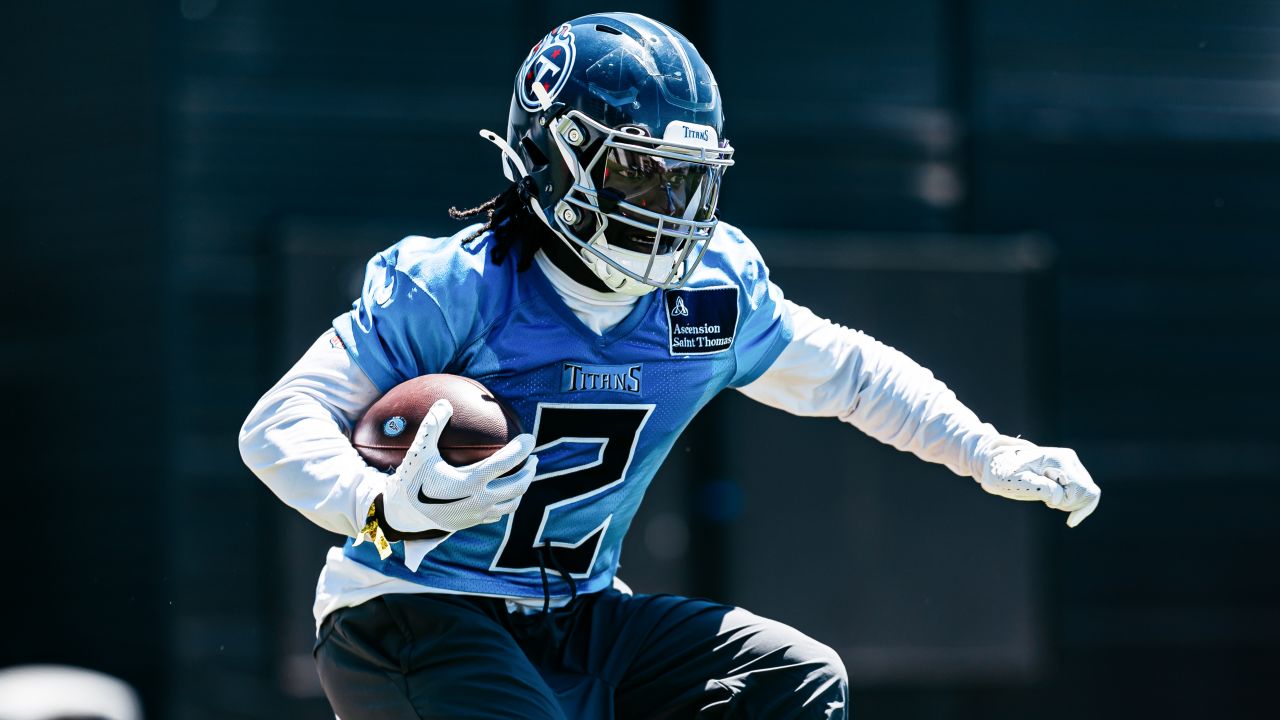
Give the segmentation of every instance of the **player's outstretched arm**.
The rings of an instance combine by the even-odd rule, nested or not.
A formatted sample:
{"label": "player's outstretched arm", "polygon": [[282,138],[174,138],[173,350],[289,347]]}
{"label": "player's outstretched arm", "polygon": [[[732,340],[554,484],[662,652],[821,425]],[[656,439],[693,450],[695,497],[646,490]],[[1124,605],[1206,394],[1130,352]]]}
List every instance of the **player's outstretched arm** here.
{"label": "player's outstretched arm", "polygon": [[900,352],[863,333],[837,325],[788,300],[783,303],[793,331],[793,339],[764,374],[740,390],[750,398],[797,415],[837,417],[881,441],[930,461],[944,464],[955,473],[977,479],[985,491],[1011,499],[1043,501],[1052,508],[1070,512],[1067,523],[1074,528],[1096,508],[1101,492],[1072,450],[1063,448],[1042,448],[1022,439],[1001,435],[992,425],[982,422],[932,373]]}

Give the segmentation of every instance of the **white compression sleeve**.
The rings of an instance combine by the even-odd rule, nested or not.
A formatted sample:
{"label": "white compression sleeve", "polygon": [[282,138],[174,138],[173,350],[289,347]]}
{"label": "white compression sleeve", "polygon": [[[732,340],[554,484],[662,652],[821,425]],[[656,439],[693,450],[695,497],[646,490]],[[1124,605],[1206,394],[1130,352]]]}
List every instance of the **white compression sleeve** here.
{"label": "white compression sleeve", "polygon": [[943,464],[960,476],[979,477],[985,464],[985,455],[1001,437],[994,427],[983,422],[956,398],[955,394],[927,370],[901,352],[865,334],[818,317],[808,309],[785,300],[785,311],[789,314],[794,334],[792,341],[762,376],[740,389],[749,398],[796,415],[836,417],[880,441],[929,461]]}
{"label": "white compression sleeve", "polygon": [[246,419],[239,435],[239,448],[244,462],[280,499],[323,528],[355,538],[365,524],[368,508],[382,487],[380,471],[369,467],[352,447],[348,434],[361,413],[382,394],[352,359],[331,330],[320,337],[287,374],[259,400]]}

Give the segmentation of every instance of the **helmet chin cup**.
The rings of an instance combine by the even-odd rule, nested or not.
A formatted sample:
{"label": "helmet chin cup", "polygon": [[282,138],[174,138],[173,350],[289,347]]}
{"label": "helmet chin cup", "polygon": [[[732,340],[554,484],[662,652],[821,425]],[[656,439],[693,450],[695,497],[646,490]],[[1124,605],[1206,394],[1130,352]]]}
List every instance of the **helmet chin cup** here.
{"label": "helmet chin cup", "polygon": [[[629,250],[609,244],[604,233],[611,216],[592,209],[585,209],[562,200],[556,207],[554,223],[547,223],[554,234],[561,238],[602,282],[614,292],[634,296],[641,296],[659,288],[672,288],[682,286],[688,272],[677,272],[687,260],[688,252],[646,253]],[[584,241],[569,222],[570,218],[581,218],[585,212],[588,218],[595,218],[596,230]],[[678,283],[671,282],[674,277]]]}
{"label": "helmet chin cup", "polygon": [[[649,265],[650,255],[610,246],[604,236],[603,229],[608,223],[604,220],[589,241],[582,241],[573,231],[573,226],[582,216],[577,208],[563,201],[557,204],[554,215],[556,222],[547,224],[554,234],[562,240],[595,276],[601,280],[611,291],[630,296],[642,296],[656,289],[656,285],[641,280],[636,276],[642,274]],[[655,255],[652,271],[670,275],[676,254]],[[545,221],[546,215],[538,213]]]}
{"label": "helmet chin cup", "polygon": [[[643,273],[650,260],[649,255],[611,246],[601,237],[598,242],[589,248],[584,248],[580,253],[590,269],[612,290],[620,294],[632,296],[643,296],[658,288],[654,285],[637,279],[632,275]],[[675,259],[675,253],[656,256],[653,270],[664,275],[669,274]],[[619,272],[617,265],[625,266],[632,274]]]}

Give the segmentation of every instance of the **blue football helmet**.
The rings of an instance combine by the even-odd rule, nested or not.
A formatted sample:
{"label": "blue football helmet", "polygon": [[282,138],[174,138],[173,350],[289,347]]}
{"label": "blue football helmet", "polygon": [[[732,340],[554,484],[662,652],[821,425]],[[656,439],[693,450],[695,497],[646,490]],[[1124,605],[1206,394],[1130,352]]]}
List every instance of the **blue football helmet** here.
{"label": "blue football helmet", "polygon": [[502,149],[504,174],[518,184],[531,210],[612,290],[631,295],[682,287],[703,256],[717,224],[715,215],[722,175],[732,163],[733,150],[722,137],[723,116],[718,87],[710,70],[689,41],[663,23],[630,12],[588,15],[559,26],[534,45],[516,75],[506,140],[487,130],[480,133]]}

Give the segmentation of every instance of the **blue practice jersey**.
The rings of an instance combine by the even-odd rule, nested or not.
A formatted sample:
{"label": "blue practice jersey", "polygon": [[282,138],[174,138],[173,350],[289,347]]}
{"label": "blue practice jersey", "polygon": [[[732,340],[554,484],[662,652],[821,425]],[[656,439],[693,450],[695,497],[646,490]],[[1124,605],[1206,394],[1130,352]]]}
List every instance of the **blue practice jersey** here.
{"label": "blue practice jersey", "polygon": [[[679,435],[699,409],[723,388],[748,384],[765,371],[788,343],[792,334],[780,305],[782,299],[754,245],[735,228],[721,222],[704,258],[684,289],[653,292],[640,298],[628,316],[601,337],[575,317],[537,265],[518,272],[514,258],[495,265],[490,234],[463,245],[472,227],[451,238],[408,237],[370,260],[362,293],[350,312],[336,318],[333,325],[358,365],[383,392],[415,376],[444,372],[476,379],[509,405],[536,439],[538,475],[514,512],[497,522],[457,531],[428,554],[414,573],[404,565],[402,544],[384,561],[371,543],[345,545],[346,556],[388,575],[445,591],[513,597],[543,597],[539,548],[549,545],[561,570],[572,575],[580,592],[596,592],[612,583],[623,539],[646,488]],[[552,595],[569,595],[568,584],[548,565]]]}

